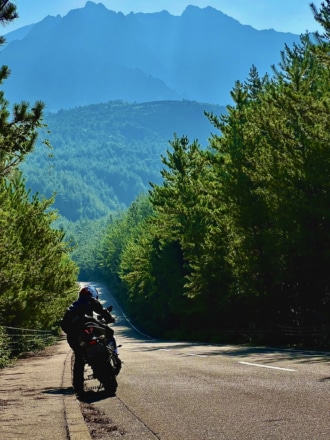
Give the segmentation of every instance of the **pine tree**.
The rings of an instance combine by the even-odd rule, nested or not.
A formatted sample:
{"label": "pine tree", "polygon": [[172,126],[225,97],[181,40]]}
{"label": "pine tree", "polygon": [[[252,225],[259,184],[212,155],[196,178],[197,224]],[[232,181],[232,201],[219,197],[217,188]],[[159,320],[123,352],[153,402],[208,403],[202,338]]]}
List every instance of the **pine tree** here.
{"label": "pine tree", "polygon": [[[12,109],[8,110],[9,104],[4,97],[4,92],[0,90],[0,261],[0,325],[31,326],[35,328],[50,328],[61,316],[67,304],[72,298],[71,294],[76,291],[77,268],[68,257],[70,248],[64,241],[64,233],[52,228],[52,224],[58,215],[50,209],[54,199],[40,200],[38,194],[32,195],[26,190],[24,180],[18,166],[33,149],[38,135],[39,129],[44,126],[42,122],[44,104],[38,101],[31,109],[28,103],[14,104]],[[12,2],[0,0],[0,24],[4,25],[17,17],[16,7]],[[0,86],[10,73],[7,66],[0,68]],[[4,43],[5,39],[0,37],[0,43]]]}
{"label": "pine tree", "polygon": [[[28,104],[24,102],[14,105],[11,113],[8,108],[9,103],[5,98],[3,91],[1,89],[0,94],[0,179],[4,176],[9,176],[25,157],[34,147],[37,136],[37,129],[42,127],[42,112],[45,104],[37,101],[34,106],[30,109]],[[0,0],[0,24],[4,25],[18,17],[16,10],[16,6],[11,2],[7,0]],[[10,74],[9,66],[2,66],[0,69],[0,85],[7,79]],[[5,43],[5,38],[0,36],[0,45]]]}

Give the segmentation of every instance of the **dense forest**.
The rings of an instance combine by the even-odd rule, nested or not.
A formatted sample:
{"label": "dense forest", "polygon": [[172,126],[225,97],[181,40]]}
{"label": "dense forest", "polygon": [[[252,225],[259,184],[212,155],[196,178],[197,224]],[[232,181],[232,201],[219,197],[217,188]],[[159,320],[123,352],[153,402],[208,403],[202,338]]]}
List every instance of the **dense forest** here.
{"label": "dense forest", "polygon": [[127,103],[120,100],[44,114],[44,127],[40,128],[35,149],[20,166],[26,180],[26,187],[46,198],[55,196],[52,207],[58,211],[60,216],[53,224],[66,232],[66,238],[73,245],[72,257],[79,264],[81,277],[93,262],[93,250],[109,220],[128,207],[139,194],[147,192],[150,187],[149,182],[160,183],[162,179],[160,172],[162,165],[160,157],[164,154],[174,133],[188,136],[206,146],[211,135],[211,127],[205,113],[211,111],[217,114],[227,111],[224,107],[188,101],[170,101],[138,103]]}
{"label": "dense forest", "polygon": [[[197,141],[190,141],[185,137],[174,137],[167,152],[162,158],[162,183],[154,183],[148,194],[137,199],[123,215],[109,223],[91,276],[102,276],[113,286],[132,317],[149,332],[162,336],[198,338],[205,340],[221,340],[227,329],[248,329],[246,334],[257,334],[263,342],[283,343],[281,329],[288,327],[297,329],[318,328],[318,344],[328,346],[330,307],[329,277],[330,255],[330,190],[329,186],[330,164],[330,129],[329,125],[330,85],[329,75],[330,61],[330,0],[319,9],[313,8],[315,18],[324,28],[323,35],[302,35],[300,43],[283,49],[281,63],[274,67],[274,77],[260,77],[256,68],[252,66],[246,82],[236,82],[231,92],[234,104],[227,107],[227,113],[219,116],[209,113],[207,117],[215,130],[207,147],[203,149]],[[306,344],[317,344],[309,333],[299,340]]]}
{"label": "dense forest", "polygon": [[[21,166],[29,188],[47,197],[56,193],[54,207],[59,210],[61,216],[73,222],[81,218],[96,219],[127,207],[133,202],[137,195],[149,189],[149,182],[160,182],[161,156],[166,150],[169,141],[175,133],[180,136],[185,135],[193,139],[199,139],[202,145],[206,145],[211,134],[211,127],[204,113],[211,111],[218,114],[225,111],[225,107],[188,101],[171,101],[138,103],[126,103],[119,100],[106,103],[98,104],[45,114],[44,121],[47,127],[40,131],[39,140],[34,151]],[[41,142],[47,138],[53,148],[48,148]]]}
{"label": "dense forest", "polygon": [[[6,335],[8,327],[25,327],[35,329],[52,329],[58,332],[58,322],[68,304],[77,293],[77,267],[70,257],[71,247],[64,241],[64,232],[54,229],[52,225],[57,215],[51,207],[54,199],[39,199],[38,195],[26,190],[24,179],[18,167],[33,150],[39,131],[43,126],[43,115],[44,107],[41,102],[36,102],[32,108],[26,103],[15,104],[10,108],[2,90],[0,93],[0,258],[0,367],[11,355]],[[15,4],[3,1],[0,5],[0,23],[5,24],[17,16]],[[0,68],[0,84],[8,78],[10,72],[7,66]],[[4,38],[0,38],[0,44],[4,42]]]}

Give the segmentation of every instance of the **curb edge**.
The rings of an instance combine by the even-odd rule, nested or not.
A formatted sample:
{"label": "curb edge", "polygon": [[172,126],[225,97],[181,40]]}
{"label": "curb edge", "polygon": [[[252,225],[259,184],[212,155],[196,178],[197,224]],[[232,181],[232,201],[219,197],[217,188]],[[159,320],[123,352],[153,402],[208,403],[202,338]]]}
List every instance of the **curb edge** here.
{"label": "curb edge", "polygon": [[[85,422],[81,411],[79,402],[74,394],[68,394],[64,396],[64,407],[66,423],[67,423],[68,437],[71,440],[92,440],[87,426]],[[72,351],[70,350],[67,355],[64,362],[63,381],[62,386],[68,388],[72,387],[71,380],[71,365]]]}

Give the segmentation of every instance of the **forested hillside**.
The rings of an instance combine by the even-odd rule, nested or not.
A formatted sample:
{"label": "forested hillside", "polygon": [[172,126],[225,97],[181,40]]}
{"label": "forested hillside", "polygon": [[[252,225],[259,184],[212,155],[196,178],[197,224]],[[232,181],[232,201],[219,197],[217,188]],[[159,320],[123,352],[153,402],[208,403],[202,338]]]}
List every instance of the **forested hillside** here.
{"label": "forested hillside", "polygon": [[244,82],[237,81],[231,92],[235,105],[228,107],[228,113],[219,116],[208,114],[216,132],[206,149],[184,137],[173,139],[169,150],[163,160],[162,183],[153,185],[150,194],[135,201],[123,216],[109,224],[95,267],[95,274],[100,274],[115,287],[132,318],[153,334],[205,340],[224,340],[227,329],[239,329],[244,341],[256,341],[270,343],[291,343],[329,348],[330,322],[329,270],[330,264],[330,118],[330,55],[330,1],[326,0],[319,11],[315,10],[315,18],[324,28],[324,34],[315,38],[302,36],[300,44],[284,51],[281,64],[276,68],[274,78],[261,77],[254,68]]}
{"label": "forested hillside", "polygon": [[[95,220],[119,210],[127,208],[140,193],[145,192],[150,188],[149,182],[159,183],[161,179],[160,170],[162,166],[161,159],[175,133],[179,136],[186,135],[190,140],[198,139],[201,144],[206,146],[211,135],[212,127],[204,113],[211,111],[218,115],[227,110],[223,107],[187,101],[168,101],[131,104],[120,101],[104,103],[46,114],[45,119],[48,132],[42,130],[39,144],[33,154],[29,156],[22,166],[28,187],[46,197],[50,197],[56,192],[54,207],[59,210],[59,214],[70,221],[76,221],[82,218]],[[50,151],[41,142],[44,136],[53,145]]]}

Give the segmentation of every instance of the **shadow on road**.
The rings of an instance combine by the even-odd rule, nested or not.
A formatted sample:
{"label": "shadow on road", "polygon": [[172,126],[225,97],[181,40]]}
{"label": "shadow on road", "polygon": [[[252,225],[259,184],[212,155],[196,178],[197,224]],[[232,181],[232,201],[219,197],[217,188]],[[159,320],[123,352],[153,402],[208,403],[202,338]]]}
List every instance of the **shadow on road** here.
{"label": "shadow on road", "polygon": [[324,352],[282,348],[264,347],[256,347],[243,345],[216,344],[191,342],[183,341],[177,341],[154,339],[146,339],[145,335],[140,334],[132,328],[123,325],[115,329],[118,339],[125,338],[127,341],[120,341],[124,346],[130,342],[139,342],[140,346],[139,351],[156,351],[160,350],[183,351],[193,348],[195,355],[214,356],[223,355],[243,359],[248,357],[261,355],[265,356],[269,355],[275,357],[272,359],[267,359],[267,363],[290,360],[294,360],[300,363],[330,363],[330,353]]}
{"label": "shadow on road", "polygon": [[72,387],[68,387],[64,388],[63,387],[59,388],[47,388],[41,393],[46,394],[61,395],[59,394],[65,395],[69,395],[74,394],[74,391]]}
{"label": "shadow on road", "polygon": [[[116,336],[120,340],[117,342],[125,344],[131,341],[140,342],[140,351],[173,350],[185,350],[194,347],[194,355],[202,355],[213,356],[222,355],[234,357],[242,359],[256,355],[265,355],[274,356],[274,359],[267,358],[267,363],[290,360],[294,360],[302,364],[307,363],[330,363],[330,353],[327,352],[293,349],[282,347],[255,347],[247,345],[240,345],[218,344],[163,340],[155,339],[141,332],[136,328],[129,321],[112,296],[103,285],[99,285],[103,291],[107,301],[114,305],[114,312],[116,316],[116,322],[113,326]],[[127,341],[120,341],[121,336]]]}
{"label": "shadow on road", "polygon": [[110,396],[110,395],[103,390],[101,391],[95,391],[89,390],[85,392],[83,397],[80,400],[86,403],[92,403],[100,401],[106,399],[116,397],[116,395],[115,394]]}

